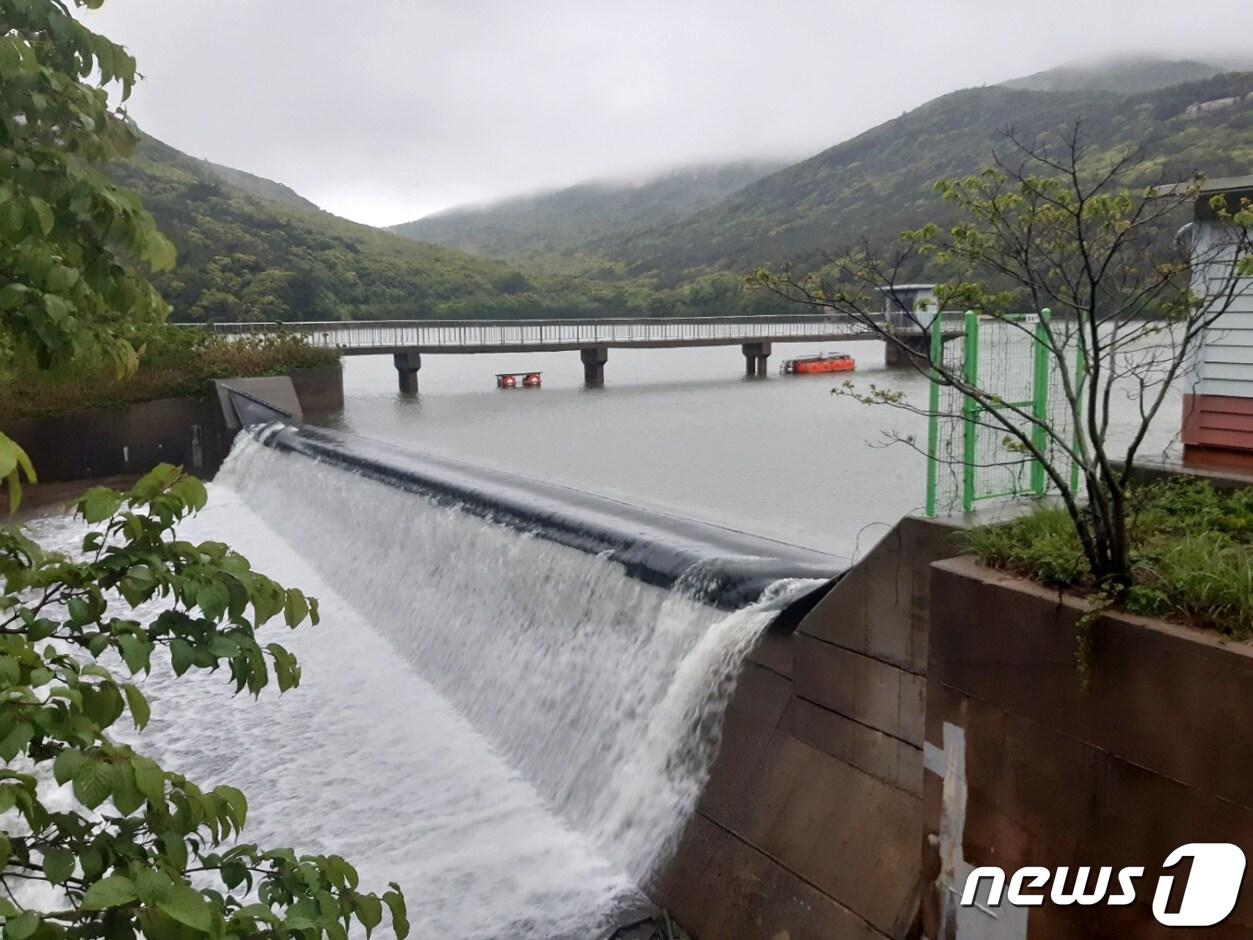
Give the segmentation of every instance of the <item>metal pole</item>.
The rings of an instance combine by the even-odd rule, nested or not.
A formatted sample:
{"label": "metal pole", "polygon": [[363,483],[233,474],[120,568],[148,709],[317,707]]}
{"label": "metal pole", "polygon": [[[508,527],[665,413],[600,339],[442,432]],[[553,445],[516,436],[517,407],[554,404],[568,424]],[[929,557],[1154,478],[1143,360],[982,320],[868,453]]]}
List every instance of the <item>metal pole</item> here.
{"label": "metal pole", "polygon": [[939,377],[937,366],[942,364],[943,346],[942,329],[933,325],[930,347],[930,368],[928,450],[926,504],[925,514],[933,519],[937,514],[938,450],[940,392]]}
{"label": "metal pole", "polygon": [[[963,404],[963,511],[972,511],[976,496],[976,420],[979,408],[974,398],[965,394]],[[977,313],[967,310],[965,318],[964,353],[965,360],[963,366],[965,379],[968,385],[975,387],[978,381],[978,356],[979,350]]]}
{"label": "metal pole", "polygon": [[[1083,397],[1087,376],[1087,365],[1082,339],[1077,344],[1075,367],[1075,378],[1073,384],[1077,403],[1082,406]],[[1079,466],[1077,460],[1072,457],[1071,466],[1071,492],[1077,494],[1079,486]],[[1075,454],[1080,454],[1080,428],[1077,422],[1073,430],[1073,442],[1072,447]],[[1082,328],[1081,322],[1078,328]]]}
{"label": "metal pole", "polygon": [[[1048,327],[1051,312],[1047,307],[1040,311],[1034,337],[1033,403],[1032,414],[1036,422],[1032,430],[1032,444],[1043,455],[1047,446],[1047,435],[1044,425],[1048,417],[1049,358],[1050,353],[1048,339],[1050,334]],[[1031,489],[1036,496],[1043,496],[1047,488],[1047,480],[1043,459],[1035,459],[1031,468]]]}

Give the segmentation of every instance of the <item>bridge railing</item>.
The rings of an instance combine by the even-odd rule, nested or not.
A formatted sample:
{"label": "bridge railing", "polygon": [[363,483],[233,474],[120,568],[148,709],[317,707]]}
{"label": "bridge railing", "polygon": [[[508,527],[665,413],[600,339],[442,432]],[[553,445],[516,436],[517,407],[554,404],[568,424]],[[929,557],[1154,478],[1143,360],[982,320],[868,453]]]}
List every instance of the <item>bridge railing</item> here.
{"label": "bridge railing", "polygon": [[[782,339],[790,336],[838,338],[867,332],[866,325],[844,315],[825,315],[686,318],[611,318],[592,320],[549,319],[545,320],[439,320],[311,321],[276,323],[213,323],[204,327],[223,335],[254,335],[281,332],[302,334],[312,345],[333,348],[408,348],[520,346],[625,345],[660,342],[685,342]],[[941,314],[946,326],[951,315]]]}

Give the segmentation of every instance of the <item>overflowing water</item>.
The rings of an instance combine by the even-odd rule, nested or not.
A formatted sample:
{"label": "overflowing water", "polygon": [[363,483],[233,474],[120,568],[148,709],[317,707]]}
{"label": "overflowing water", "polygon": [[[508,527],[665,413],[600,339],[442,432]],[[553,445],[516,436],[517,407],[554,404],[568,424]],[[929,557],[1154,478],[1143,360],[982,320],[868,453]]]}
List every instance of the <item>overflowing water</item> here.
{"label": "overflowing water", "polygon": [[[645,903],[638,887],[665,858],[696,802],[717,749],[721,719],[743,656],[783,602],[813,583],[779,581],[746,607],[728,612],[704,601],[705,573],[699,565],[670,589],[631,578],[619,562],[546,539],[298,455],[277,451],[243,435],[211,490],[210,507],[185,528],[185,536],[227,539],[267,574],[320,596],[323,625],[268,637],[292,648],[303,665],[303,685],[289,694],[231,698],[224,680],[204,675],[176,679],[160,668],[144,683],[155,717],[139,743],[169,766],[202,783],[232,782],[250,796],[249,841],[347,855],[374,887],[396,879],[407,892],[416,937],[595,938]],[[66,527],[65,542],[81,534]]]}

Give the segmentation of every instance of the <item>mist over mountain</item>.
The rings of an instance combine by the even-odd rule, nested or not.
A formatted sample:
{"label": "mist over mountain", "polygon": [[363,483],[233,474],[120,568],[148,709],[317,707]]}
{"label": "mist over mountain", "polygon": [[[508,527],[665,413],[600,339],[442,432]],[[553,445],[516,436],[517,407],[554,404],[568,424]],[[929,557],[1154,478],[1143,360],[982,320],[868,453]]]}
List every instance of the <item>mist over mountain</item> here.
{"label": "mist over mountain", "polygon": [[282,183],[189,156],[148,136],[131,158],[111,165],[110,174],[118,183],[136,192],[179,251],[176,268],[153,278],[178,321],[250,321],[565,315],[594,316],[620,311],[628,305],[620,287],[610,290],[585,281],[531,275],[512,265],[478,258],[452,249],[414,241],[326,213]]}
{"label": "mist over mountain", "polygon": [[1223,73],[1208,79],[1129,96],[1100,90],[1045,92],[994,86],[952,92],[797,164],[754,182],[718,203],[675,223],[602,238],[585,247],[617,262],[631,276],[646,277],[659,286],[671,286],[717,271],[746,273],[759,264],[810,263],[864,239],[883,240],[929,221],[946,222],[951,212],[932,190],[935,179],[973,173],[1009,147],[1004,131],[1011,127],[1024,138],[1060,133],[1082,118],[1084,139],[1098,152],[1143,145],[1157,176],[1184,180],[1198,170],[1214,177],[1253,172],[1253,84],[1253,73]]}
{"label": "mist over mountain", "polygon": [[950,210],[932,191],[935,179],[975,172],[1009,146],[1004,133],[1010,127],[1026,138],[1058,133],[1082,118],[1086,142],[1102,152],[1146,143],[1155,172],[1182,179],[1198,171],[1214,176],[1253,171],[1253,98],[1253,73],[1229,73],[1220,64],[1139,56],[1067,65],[1003,83],[949,93],[798,163],[768,173],[759,165],[729,165],[717,173],[681,171],[640,186],[588,184],[484,207],[457,209],[398,227],[402,233],[490,257],[507,258],[541,269],[594,273],[599,278],[642,281],[655,289],[674,289],[722,274],[739,277],[761,264],[795,263],[804,267],[865,237],[883,240],[928,221],[946,221]]}
{"label": "mist over mountain", "polygon": [[389,228],[407,237],[451,247],[484,257],[528,261],[552,267],[560,256],[588,243],[629,229],[672,222],[715,203],[748,184],[784,167],[784,162],[744,161],[731,163],[684,167],[639,182],[591,181],[555,191],[517,197],[485,205],[459,207]]}
{"label": "mist over mountain", "polygon": [[1004,82],[1002,86],[1007,88],[1040,91],[1066,91],[1089,90],[1109,91],[1125,94],[1136,94],[1185,83],[1204,80],[1231,69],[1228,65],[1190,60],[1174,60],[1151,57],[1119,57],[1086,63],[1071,63]]}
{"label": "mist over mountain", "polygon": [[[1001,84],[952,92],[790,166],[745,162],[685,168],[637,183],[588,183],[484,206],[454,209],[385,231],[333,217],[279,182],[195,159],[150,138],[114,172],[121,183],[136,189],[179,249],[178,268],[157,281],[179,320],[246,320],[683,315],[777,312],[787,306],[765,295],[741,290],[744,276],[760,265],[794,264],[803,270],[866,238],[883,243],[912,226],[951,220],[951,209],[933,192],[936,179],[973,173],[1007,149],[1006,128],[1027,139],[1063,132],[1082,119],[1084,138],[1098,156],[1143,143],[1153,181],[1187,178],[1199,170],[1213,177],[1253,173],[1253,72],[1230,73],[1128,94],[1102,87],[1039,91],[1019,85],[1155,83],[1211,65],[1190,61],[1138,60],[1087,68],[1081,77],[1072,65]],[[935,274],[922,269],[908,273],[921,279]]]}

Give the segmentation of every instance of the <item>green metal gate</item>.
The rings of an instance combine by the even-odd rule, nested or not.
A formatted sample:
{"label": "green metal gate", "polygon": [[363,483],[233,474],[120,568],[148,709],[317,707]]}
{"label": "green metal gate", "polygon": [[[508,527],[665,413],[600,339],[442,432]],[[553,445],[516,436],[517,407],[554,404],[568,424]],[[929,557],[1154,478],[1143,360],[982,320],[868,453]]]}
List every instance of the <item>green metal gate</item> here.
{"label": "green metal gate", "polygon": [[[1068,459],[1045,429],[1022,417],[1015,409],[1047,425],[1064,440],[1073,437],[1073,418],[1060,370],[1049,344],[1050,313],[1047,309],[1039,314],[1020,314],[986,317],[967,311],[960,339],[945,344],[942,329],[931,330],[931,361],[963,376],[966,382],[994,397],[984,404],[933,377],[930,384],[926,513],[930,517],[971,510],[981,501],[1046,496],[1052,483],[1041,464],[999,423],[996,413],[1030,435],[1033,446],[1046,455],[1052,467],[1064,466]],[[1080,381],[1084,372],[1081,359],[1076,358],[1075,381]],[[1070,472],[1073,481],[1078,471],[1072,462]]]}

